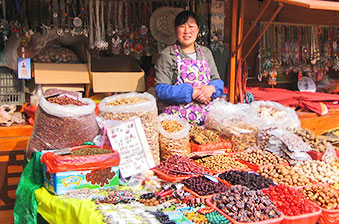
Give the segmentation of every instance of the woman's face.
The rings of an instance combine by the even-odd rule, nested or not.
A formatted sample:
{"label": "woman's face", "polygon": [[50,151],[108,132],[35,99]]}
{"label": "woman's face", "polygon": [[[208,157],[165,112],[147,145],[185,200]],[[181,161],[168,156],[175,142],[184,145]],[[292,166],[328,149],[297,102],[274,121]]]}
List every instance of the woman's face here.
{"label": "woman's face", "polygon": [[186,23],[176,27],[176,31],[177,37],[178,40],[181,45],[181,47],[186,48],[191,46],[195,44],[193,43],[196,41],[199,30],[198,26],[194,18],[190,17],[189,17]]}

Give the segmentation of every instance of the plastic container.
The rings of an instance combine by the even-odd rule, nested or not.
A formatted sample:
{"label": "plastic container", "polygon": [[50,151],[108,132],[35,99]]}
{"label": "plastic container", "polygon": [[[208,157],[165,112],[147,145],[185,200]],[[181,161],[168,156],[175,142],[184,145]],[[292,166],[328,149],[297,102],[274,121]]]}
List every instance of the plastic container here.
{"label": "plastic container", "polygon": [[333,210],[322,208],[317,205],[321,210],[322,212],[320,216],[320,224],[335,224],[339,223],[339,209],[331,209]]}
{"label": "plastic container", "polygon": [[24,84],[24,80],[22,79],[18,79],[17,73],[13,70],[7,67],[1,66],[0,69],[0,105],[7,104],[11,104],[20,105],[24,104],[25,100]]}
{"label": "plastic container", "polygon": [[238,161],[246,165],[252,170],[256,172],[263,168],[265,168],[273,166],[289,166],[289,163],[287,162],[283,163],[273,164],[259,165],[250,163],[242,160],[236,159]]}
{"label": "plastic container", "polygon": [[218,211],[221,214],[228,219],[231,223],[236,224],[270,224],[277,224],[282,223],[282,221],[284,220],[284,216],[282,213],[278,218],[270,219],[262,221],[256,222],[241,222],[237,221],[231,217],[229,216],[221,210],[216,206],[214,204],[211,200],[211,198],[209,198],[206,200],[206,204],[211,207]]}
{"label": "plastic container", "polygon": [[192,142],[190,142],[191,150],[191,152],[195,152],[210,151],[218,150],[223,149],[226,151],[224,152],[231,152],[232,148],[232,143],[224,139],[220,138],[221,142],[217,143],[211,143],[200,145],[196,144]]}
{"label": "plastic container", "polygon": [[283,224],[313,224],[317,223],[322,212],[322,211],[320,208],[317,212],[305,214],[300,215],[296,216],[283,216],[285,217],[282,223]]}

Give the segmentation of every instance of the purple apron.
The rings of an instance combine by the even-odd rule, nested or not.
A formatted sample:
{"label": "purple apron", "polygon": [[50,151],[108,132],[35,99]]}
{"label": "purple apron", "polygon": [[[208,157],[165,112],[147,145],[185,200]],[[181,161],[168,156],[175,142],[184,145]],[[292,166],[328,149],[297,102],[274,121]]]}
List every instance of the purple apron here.
{"label": "purple apron", "polygon": [[[209,66],[207,61],[204,57],[203,52],[199,46],[199,50],[203,59],[199,60],[187,59],[182,59],[179,52],[177,45],[175,43],[174,48],[177,60],[178,76],[175,85],[183,84],[184,83],[189,84],[193,87],[200,87],[208,84],[210,80],[210,71]],[[171,105],[165,107],[163,112],[170,114],[175,114],[179,116],[188,120],[192,124],[202,125],[207,114],[209,110],[209,105],[207,105],[192,101],[192,102],[187,104]]]}

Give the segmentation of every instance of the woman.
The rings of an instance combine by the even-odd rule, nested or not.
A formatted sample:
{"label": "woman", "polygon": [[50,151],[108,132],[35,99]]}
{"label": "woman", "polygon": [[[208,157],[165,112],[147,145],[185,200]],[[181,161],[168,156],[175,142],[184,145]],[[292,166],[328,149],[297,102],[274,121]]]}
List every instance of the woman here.
{"label": "woman", "polygon": [[163,112],[171,114],[177,114],[181,117],[186,118],[192,124],[202,125],[209,110],[209,104],[213,99],[222,96],[224,84],[220,78],[211,52],[208,48],[199,45],[195,42],[199,31],[199,26],[197,22],[195,14],[189,11],[183,11],[177,15],[175,21],[176,35],[178,40],[176,44],[166,47],[161,53],[155,66],[155,79],[156,85],[155,89],[157,97],[167,105]]}

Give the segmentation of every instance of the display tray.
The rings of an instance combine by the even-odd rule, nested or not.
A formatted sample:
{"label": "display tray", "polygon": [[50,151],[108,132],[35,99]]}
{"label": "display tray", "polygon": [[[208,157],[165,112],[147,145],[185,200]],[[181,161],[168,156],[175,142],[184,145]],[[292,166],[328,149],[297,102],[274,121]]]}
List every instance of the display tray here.
{"label": "display tray", "polygon": [[254,164],[238,159],[235,159],[238,161],[246,165],[251,169],[256,172],[261,169],[264,168],[275,166],[289,166],[289,163],[287,162],[283,163],[273,164],[260,165]]}
{"label": "display tray", "polygon": [[326,209],[321,207],[317,205],[316,206],[320,208],[322,212],[321,211],[320,220],[320,224],[332,224],[339,223],[339,209]]}
{"label": "display tray", "polygon": [[[207,199],[212,197],[213,196],[219,194],[217,193],[209,195],[203,195],[205,196],[200,195],[194,191],[189,188],[185,186],[183,186],[183,189],[188,192],[192,194],[192,195],[196,197],[201,198]],[[227,187],[231,187],[231,184],[230,184],[226,181],[219,178],[217,178],[219,182],[220,182],[227,186]]]}
{"label": "display tray", "polygon": [[191,150],[191,152],[198,152],[211,151],[218,150],[222,149],[226,151],[224,152],[231,152],[232,148],[232,143],[224,139],[220,138],[221,142],[217,143],[211,143],[199,145],[192,142],[190,142]]}
{"label": "display tray", "polygon": [[284,215],[282,213],[280,217],[257,222],[241,222],[237,221],[228,215],[220,209],[212,202],[211,198],[209,198],[206,200],[206,204],[211,207],[218,211],[221,214],[234,224],[269,224],[277,224],[281,223],[284,219]]}
{"label": "display tray", "polygon": [[169,182],[176,183],[181,181],[185,179],[187,179],[193,176],[194,175],[186,175],[176,176],[167,174],[155,168],[153,168],[152,171],[161,179]]}
{"label": "display tray", "polygon": [[320,208],[317,212],[305,214],[294,216],[286,216],[285,214],[282,224],[307,224],[305,223],[309,224],[313,224],[317,223],[322,212],[322,211]]}

